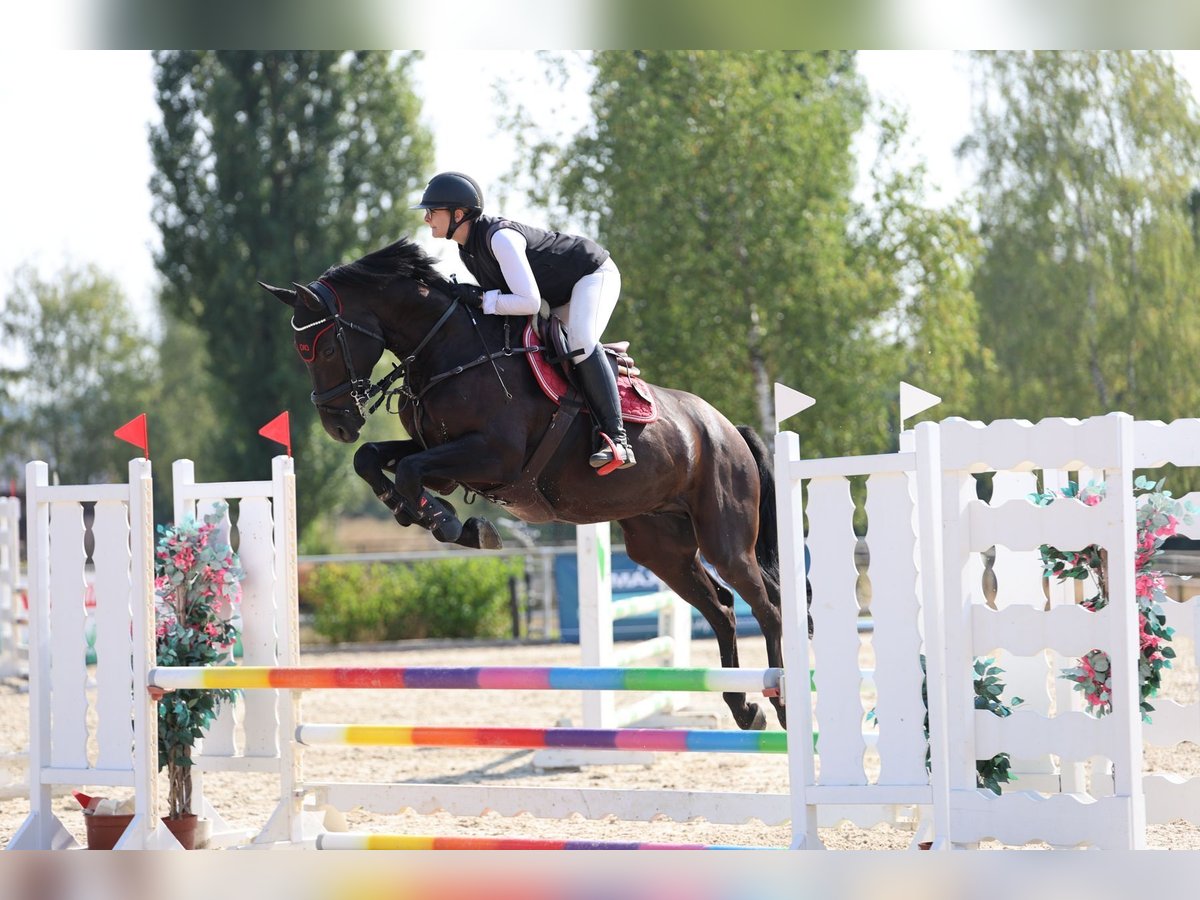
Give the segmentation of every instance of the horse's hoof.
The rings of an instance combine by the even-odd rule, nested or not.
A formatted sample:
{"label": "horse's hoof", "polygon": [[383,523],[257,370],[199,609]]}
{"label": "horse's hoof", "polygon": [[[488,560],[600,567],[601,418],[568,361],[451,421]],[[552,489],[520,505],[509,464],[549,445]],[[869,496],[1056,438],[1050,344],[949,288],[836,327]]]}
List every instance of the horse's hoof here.
{"label": "horse's hoof", "polygon": [[765,730],[766,726],[766,718],[764,713],[758,704],[748,703],[747,710],[749,714],[749,718],[746,724],[738,723],[742,730],[758,731]]}
{"label": "horse's hoof", "polygon": [[472,517],[463,525],[462,532],[457,542],[462,546],[477,549],[502,549],[503,545],[501,537],[492,523],[488,520],[481,517]]}

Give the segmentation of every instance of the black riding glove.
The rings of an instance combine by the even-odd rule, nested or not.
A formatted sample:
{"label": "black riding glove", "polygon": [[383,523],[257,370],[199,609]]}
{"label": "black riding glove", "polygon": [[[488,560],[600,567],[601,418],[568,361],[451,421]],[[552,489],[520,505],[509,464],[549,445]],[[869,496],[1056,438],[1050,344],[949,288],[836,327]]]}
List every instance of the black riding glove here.
{"label": "black riding glove", "polygon": [[483,289],[476,285],[464,283],[451,282],[450,287],[450,292],[452,296],[469,308],[478,309],[482,309],[482,303]]}

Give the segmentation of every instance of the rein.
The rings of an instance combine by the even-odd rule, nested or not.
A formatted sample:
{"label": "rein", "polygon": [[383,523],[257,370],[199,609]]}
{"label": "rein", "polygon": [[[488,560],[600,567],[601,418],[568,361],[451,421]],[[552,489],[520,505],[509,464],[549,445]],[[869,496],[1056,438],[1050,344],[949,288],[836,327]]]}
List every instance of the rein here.
{"label": "rein", "polygon": [[[455,296],[432,327],[411,352],[407,353],[391,371],[376,382],[356,374],[345,331],[353,330],[379,341],[385,349],[390,349],[384,335],[342,317],[340,299],[331,286],[318,279],[307,287],[321,302],[327,314],[323,319],[299,327],[292,318],[293,331],[301,332],[332,322],[345,362],[348,377],[346,381],[320,393],[312,392],[311,401],[318,410],[341,412],[337,408],[328,406],[328,402],[349,392],[360,416],[366,418],[386,402],[388,411],[398,415],[407,404],[414,409],[414,429],[422,445],[427,445],[420,430],[418,409],[427,393],[437,385],[476,366],[491,362],[507,402],[513,399],[496,364],[496,359],[537,351],[536,347],[512,347],[509,317],[504,322],[504,348],[490,353],[474,312]],[[414,391],[410,385],[412,371],[418,356],[446,324],[459,305],[467,312],[484,351],[479,357],[430,377],[419,390]],[[404,396],[405,402],[394,409],[389,401],[396,396]],[[401,377],[404,382],[398,387],[392,387]]]}
{"label": "rein", "polygon": [[505,316],[505,340],[503,349],[493,352],[489,352],[476,318],[469,308],[464,305],[485,352],[470,362],[465,363],[431,377],[419,391],[414,393],[404,387],[396,390],[406,395],[413,404],[418,403],[431,388],[445,380],[484,363],[491,362],[500,384],[504,391],[506,402],[512,400],[512,396],[504,382],[495,361],[499,359],[521,353],[535,352],[538,348],[525,346],[519,347],[511,347],[509,318]]}
{"label": "rein", "polygon": [[[536,352],[538,348],[525,346],[512,348],[510,322],[507,316],[504,322],[504,348],[490,353],[475,316],[470,307],[455,297],[443,316],[417,348],[404,360],[406,369],[418,352],[441,326],[455,307],[461,305],[468,315],[485,352],[474,359],[430,377],[420,389],[414,392],[407,378],[402,386],[391,391],[389,395],[402,394],[406,399],[405,404],[397,407],[394,412],[398,414],[406,404],[413,407],[413,422],[415,435],[423,446],[428,446],[421,431],[420,422],[420,407],[426,394],[437,385],[472,368],[490,362],[504,393],[506,402],[512,401],[512,397],[496,364],[496,360],[522,353]],[[378,400],[372,410],[380,404]]]}

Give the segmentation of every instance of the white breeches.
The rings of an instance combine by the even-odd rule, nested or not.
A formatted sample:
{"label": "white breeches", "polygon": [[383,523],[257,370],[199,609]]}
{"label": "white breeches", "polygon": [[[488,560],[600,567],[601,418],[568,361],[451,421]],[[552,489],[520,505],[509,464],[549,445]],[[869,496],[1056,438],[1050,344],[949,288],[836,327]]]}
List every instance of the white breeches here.
{"label": "white breeches", "polygon": [[573,288],[570,302],[554,309],[552,313],[565,323],[568,346],[571,351],[582,349],[583,353],[571,360],[575,364],[591,355],[611,317],[620,294],[621,276],[614,262],[609,258],[594,272],[580,279]]}

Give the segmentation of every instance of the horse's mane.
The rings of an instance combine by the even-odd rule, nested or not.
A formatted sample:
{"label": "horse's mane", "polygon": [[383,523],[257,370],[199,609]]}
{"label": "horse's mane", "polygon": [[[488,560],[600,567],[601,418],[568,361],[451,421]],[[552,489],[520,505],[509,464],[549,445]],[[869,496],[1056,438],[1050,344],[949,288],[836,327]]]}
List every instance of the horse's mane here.
{"label": "horse's mane", "polygon": [[418,245],[407,238],[403,237],[389,245],[370,253],[352,262],[331,267],[321,276],[341,283],[374,286],[382,286],[398,277],[405,277],[429,284],[442,284],[445,278],[437,271],[434,259],[424,252]]}

